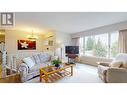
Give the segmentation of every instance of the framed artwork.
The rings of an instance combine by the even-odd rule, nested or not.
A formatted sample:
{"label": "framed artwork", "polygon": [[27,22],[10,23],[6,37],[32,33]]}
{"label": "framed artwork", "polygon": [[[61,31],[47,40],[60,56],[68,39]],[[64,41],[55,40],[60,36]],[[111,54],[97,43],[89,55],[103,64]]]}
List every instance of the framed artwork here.
{"label": "framed artwork", "polygon": [[49,46],[53,46],[53,41],[51,40],[49,40],[48,43]]}
{"label": "framed artwork", "polygon": [[53,40],[47,40],[42,43],[47,46],[48,45],[49,46],[53,46]]}
{"label": "framed artwork", "polygon": [[17,42],[18,46],[18,50],[36,50],[36,41],[26,40],[18,40]]}

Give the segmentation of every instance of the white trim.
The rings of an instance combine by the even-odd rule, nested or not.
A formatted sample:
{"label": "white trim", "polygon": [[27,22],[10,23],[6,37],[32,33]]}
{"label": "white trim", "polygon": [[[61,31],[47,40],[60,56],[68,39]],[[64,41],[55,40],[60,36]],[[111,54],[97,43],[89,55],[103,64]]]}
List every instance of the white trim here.
{"label": "white trim", "polygon": [[111,33],[108,33],[108,58],[112,57],[111,56]]}

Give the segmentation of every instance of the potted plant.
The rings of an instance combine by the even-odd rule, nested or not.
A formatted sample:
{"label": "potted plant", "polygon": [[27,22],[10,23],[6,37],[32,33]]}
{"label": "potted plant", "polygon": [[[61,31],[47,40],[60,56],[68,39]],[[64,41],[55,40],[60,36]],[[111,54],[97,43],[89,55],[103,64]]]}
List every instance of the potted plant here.
{"label": "potted plant", "polygon": [[59,65],[63,63],[59,60],[54,60],[53,59],[52,64],[56,66],[54,67],[58,67],[61,66]]}

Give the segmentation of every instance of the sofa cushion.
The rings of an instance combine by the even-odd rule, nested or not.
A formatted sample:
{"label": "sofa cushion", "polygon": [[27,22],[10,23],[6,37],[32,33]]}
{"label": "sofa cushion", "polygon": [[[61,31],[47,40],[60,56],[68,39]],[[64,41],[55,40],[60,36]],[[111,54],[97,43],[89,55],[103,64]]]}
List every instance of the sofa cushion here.
{"label": "sofa cushion", "polygon": [[39,56],[41,63],[46,62],[48,62],[50,59],[50,55],[45,53],[41,53],[40,55],[39,53]]}
{"label": "sofa cushion", "polygon": [[124,63],[121,61],[116,60],[118,61],[114,61],[110,63],[110,67],[118,67],[118,68]]}
{"label": "sofa cushion", "polygon": [[31,58],[32,57],[27,57],[23,59],[23,62],[30,68],[32,68],[35,64]]}
{"label": "sofa cushion", "polygon": [[31,56],[31,58],[35,64],[36,64],[35,60],[33,56]]}
{"label": "sofa cushion", "polygon": [[36,65],[29,69],[29,73],[39,71],[41,67],[41,65],[40,64],[36,64]]}
{"label": "sofa cushion", "polygon": [[29,73],[39,71],[40,69],[41,68],[46,67],[46,64],[44,63],[40,64],[36,64],[31,68],[29,69]]}
{"label": "sofa cushion", "polygon": [[51,56],[51,61],[56,60],[58,60],[58,56]]}
{"label": "sofa cushion", "polygon": [[125,53],[121,53],[117,55],[115,59],[116,60],[123,61],[127,63],[127,54]]}
{"label": "sofa cushion", "polygon": [[41,62],[40,57],[39,59],[39,54],[35,55],[33,57],[35,61],[36,64],[40,64]]}

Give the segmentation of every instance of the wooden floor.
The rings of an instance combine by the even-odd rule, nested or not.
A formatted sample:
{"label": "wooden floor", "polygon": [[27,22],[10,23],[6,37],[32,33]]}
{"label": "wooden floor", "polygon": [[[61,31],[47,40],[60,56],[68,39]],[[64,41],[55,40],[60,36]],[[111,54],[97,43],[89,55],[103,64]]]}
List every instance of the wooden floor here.
{"label": "wooden floor", "polygon": [[10,75],[5,78],[0,78],[0,83],[21,83],[20,76],[19,74],[12,74],[14,75]]}
{"label": "wooden floor", "polygon": [[7,74],[5,78],[2,78],[2,66],[0,64],[0,83],[21,83],[20,75],[15,73],[14,71],[14,73],[12,72],[14,74],[10,75],[10,70],[8,69],[6,69],[6,74]]}

